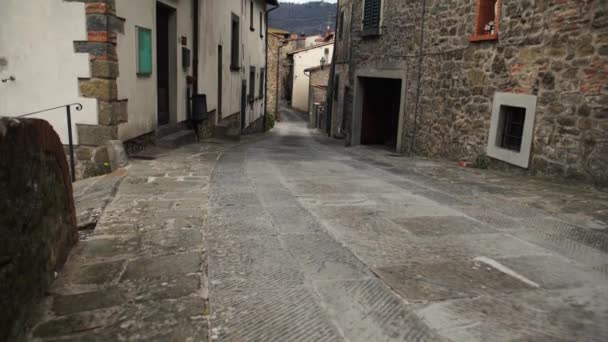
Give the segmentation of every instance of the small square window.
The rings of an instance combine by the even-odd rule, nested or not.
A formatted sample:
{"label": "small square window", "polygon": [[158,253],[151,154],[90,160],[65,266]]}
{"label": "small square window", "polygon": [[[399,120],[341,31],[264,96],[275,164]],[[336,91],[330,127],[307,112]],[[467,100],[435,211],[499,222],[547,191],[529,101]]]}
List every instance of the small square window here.
{"label": "small square window", "polygon": [[500,13],[502,4],[502,0],[477,0],[477,11],[475,23],[475,30],[474,35],[470,37],[470,41],[475,41],[494,40],[498,39]]}
{"label": "small square window", "polygon": [[142,76],[147,76],[151,75],[153,71],[152,52],[152,31],[149,29],[141,27],[136,27],[136,30],[138,42],[137,67],[137,75]]}
{"label": "small square window", "polygon": [[499,147],[517,152],[521,152],[522,141],[523,137],[526,113],[526,108],[504,105],[500,105],[499,130],[496,145]]}

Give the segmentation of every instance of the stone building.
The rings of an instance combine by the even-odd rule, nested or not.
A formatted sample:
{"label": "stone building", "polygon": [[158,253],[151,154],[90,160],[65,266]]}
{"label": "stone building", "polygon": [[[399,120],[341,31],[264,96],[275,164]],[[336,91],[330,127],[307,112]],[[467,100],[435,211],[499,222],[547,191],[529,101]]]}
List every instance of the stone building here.
{"label": "stone building", "polygon": [[318,128],[324,130],[327,128],[325,114],[327,90],[331,67],[327,65],[321,65],[307,69],[304,72],[309,75],[309,102],[308,106],[309,122],[309,128]]}
{"label": "stone building", "polygon": [[[41,2],[36,0],[2,0],[0,4],[0,79],[7,81],[0,83],[0,116],[14,116],[72,103],[82,103],[82,111],[73,111],[72,127],[76,149],[78,179],[104,171],[103,165],[109,158],[104,144],[110,140],[120,140],[132,146],[153,142],[159,134],[179,134],[190,114],[192,105],[188,99],[191,94],[205,94],[207,107],[206,132],[212,132],[214,126],[229,123],[238,126],[237,133],[259,130],[263,124],[265,100],[266,38],[266,10],[278,5],[277,0],[49,0]],[[64,144],[68,143],[67,122],[64,108],[32,116],[49,121]]]}
{"label": "stone building", "polygon": [[289,32],[283,30],[272,28],[268,28],[268,57],[266,90],[267,112],[275,116],[275,118],[280,119],[279,114],[279,105],[280,99],[284,97],[284,88],[283,84],[285,79],[289,73],[289,66],[286,64],[287,60],[287,52],[291,51],[296,44],[291,40]]}
{"label": "stone building", "polygon": [[306,69],[312,68],[322,64],[331,65],[333,53],[333,42],[324,42],[324,43],[292,51],[287,54],[291,65],[292,87],[291,106],[296,109],[305,112],[308,110],[309,98],[309,77],[305,72]]}
{"label": "stone building", "polygon": [[491,166],[526,172],[585,180],[604,185],[608,184],[608,4],[600,0],[529,1],[475,0],[408,1],[402,0],[340,0],[338,6],[338,32],[337,36],[333,90],[339,92],[332,106],[332,134],[346,134],[348,144],[384,144],[397,151],[451,159],[488,160]]}

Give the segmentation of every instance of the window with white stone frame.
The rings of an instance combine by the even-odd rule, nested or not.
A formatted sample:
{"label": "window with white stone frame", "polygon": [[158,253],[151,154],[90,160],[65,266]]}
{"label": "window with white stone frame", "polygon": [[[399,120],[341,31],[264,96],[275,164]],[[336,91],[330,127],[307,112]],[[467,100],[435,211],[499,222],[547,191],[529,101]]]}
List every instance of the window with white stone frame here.
{"label": "window with white stone frame", "polygon": [[494,99],[491,121],[491,125],[487,148],[487,152],[488,156],[523,168],[528,168],[530,160],[537,100],[536,96],[507,93],[496,93]]}

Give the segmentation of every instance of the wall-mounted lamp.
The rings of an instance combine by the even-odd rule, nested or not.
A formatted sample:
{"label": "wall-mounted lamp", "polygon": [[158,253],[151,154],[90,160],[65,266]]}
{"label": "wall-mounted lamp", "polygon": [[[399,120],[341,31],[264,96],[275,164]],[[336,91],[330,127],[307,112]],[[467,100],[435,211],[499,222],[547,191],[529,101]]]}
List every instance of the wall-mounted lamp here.
{"label": "wall-mounted lamp", "polygon": [[326,57],[322,57],[320,61],[321,70],[322,69],[324,69],[324,65],[325,66],[327,62],[325,58]]}

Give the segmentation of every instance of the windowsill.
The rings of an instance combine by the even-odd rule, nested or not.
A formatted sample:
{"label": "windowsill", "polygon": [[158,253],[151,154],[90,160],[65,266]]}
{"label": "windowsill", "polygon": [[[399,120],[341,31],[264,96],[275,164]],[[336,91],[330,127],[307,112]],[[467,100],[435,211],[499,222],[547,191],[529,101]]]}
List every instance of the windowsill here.
{"label": "windowsill", "polygon": [[380,29],[378,28],[375,28],[371,29],[364,29],[361,34],[362,37],[371,37],[371,38],[380,36],[381,34]]}
{"label": "windowsill", "polygon": [[240,71],[241,69],[241,67],[239,66],[230,66],[230,70],[236,72]]}
{"label": "windowsill", "polygon": [[468,38],[470,42],[491,41],[497,41],[498,39],[498,35],[496,32],[495,34],[487,35],[474,35]]}

